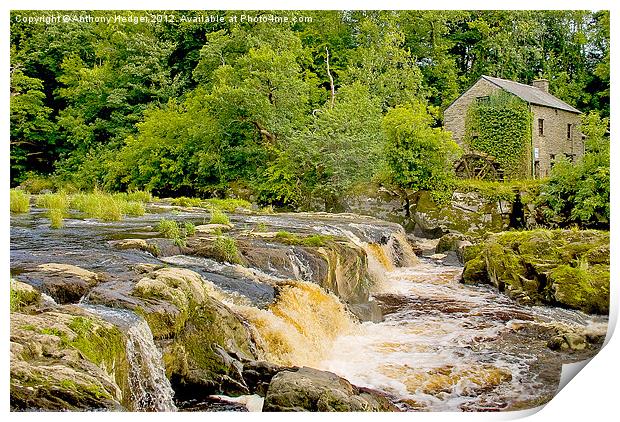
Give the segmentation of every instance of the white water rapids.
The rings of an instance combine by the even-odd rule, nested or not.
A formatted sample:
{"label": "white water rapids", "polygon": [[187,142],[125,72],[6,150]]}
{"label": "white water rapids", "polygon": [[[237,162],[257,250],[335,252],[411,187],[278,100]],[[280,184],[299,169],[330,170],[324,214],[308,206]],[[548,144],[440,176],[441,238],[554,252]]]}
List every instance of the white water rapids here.
{"label": "white water rapids", "polygon": [[548,388],[531,373],[531,364],[539,358],[524,345],[518,352],[503,349],[493,342],[502,333],[523,320],[543,323],[553,321],[572,326],[585,326],[599,319],[578,312],[544,307],[522,307],[490,288],[466,286],[458,282],[461,267],[446,267],[430,263],[425,263],[412,267],[399,268],[386,273],[385,281],[375,295],[388,312],[382,323],[367,322],[359,325],[354,332],[338,337],[318,368],[336,373],[354,384],[388,392],[403,399],[414,408],[439,411],[455,411],[467,409],[500,409],[513,402],[531,400],[541,396],[541,389]]}

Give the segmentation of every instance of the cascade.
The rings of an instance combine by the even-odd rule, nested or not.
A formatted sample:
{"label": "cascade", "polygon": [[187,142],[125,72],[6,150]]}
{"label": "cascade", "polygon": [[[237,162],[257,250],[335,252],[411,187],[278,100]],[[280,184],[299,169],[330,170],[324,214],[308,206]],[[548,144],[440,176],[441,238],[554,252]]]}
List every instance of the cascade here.
{"label": "cascade", "polygon": [[162,359],[162,354],[154,342],[152,333],[146,321],[131,311],[122,309],[115,309],[97,305],[86,305],[81,305],[90,312],[115,325],[125,332],[128,338],[126,346],[127,356],[130,366],[129,382],[131,394],[131,401],[134,407],[133,411],[161,411],[168,412],[177,410],[173,400],[174,391],[172,389],[169,381],[166,377]]}
{"label": "cascade", "polygon": [[356,326],[345,306],[335,295],[329,293],[314,283],[299,281],[289,281],[279,287],[277,299],[267,310],[248,306],[233,305],[233,309],[240,314],[251,324],[257,344],[267,360],[283,365],[311,365],[320,361],[337,336],[353,332]]}

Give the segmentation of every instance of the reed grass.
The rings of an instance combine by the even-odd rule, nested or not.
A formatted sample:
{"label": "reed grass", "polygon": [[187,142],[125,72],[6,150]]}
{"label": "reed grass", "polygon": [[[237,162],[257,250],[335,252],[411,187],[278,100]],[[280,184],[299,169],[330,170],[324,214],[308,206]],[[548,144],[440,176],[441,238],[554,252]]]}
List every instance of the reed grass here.
{"label": "reed grass", "polygon": [[10,189],[10,213],[25,213],[29,212],[30,206],[30,195],[21,190]]}

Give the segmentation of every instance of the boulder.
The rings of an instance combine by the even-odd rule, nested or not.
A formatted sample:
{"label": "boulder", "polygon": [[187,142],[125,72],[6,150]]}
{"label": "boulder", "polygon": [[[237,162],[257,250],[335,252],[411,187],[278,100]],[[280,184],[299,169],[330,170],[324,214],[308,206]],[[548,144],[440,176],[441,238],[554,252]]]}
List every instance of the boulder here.
{"label": "boulder", "polygon": [[415,195],[410,208],[411,218],[414,224],[413,232],[416,236],[423,237],[437,238],[446,233],[454,231],[470,235],[480,236],[488,232],[495,232],[505,230],[509,227],[512,208],[510,204],[503,201],[490,200],[476,192],[463,192],[455,191],[449,203],[445,205],[439,205],[433,201],[430,192],[420,191]]}
{"label": "boulder", "polygon": [[492,284],[507,295],[524,303],[543,303],[577,309],[588,313],[605,314],[609,313],[609,256],[603,253],[609,245],[609,232],[593,230],[538,230],[505,232],[492,235],[480,244],[466,248],[463,253],[465,264],[462,281],[469,284],[484,283]]}
{"label": "boulder", "polygon": [[131,309],[146,319],[156,341],[161,345],[166,373],[179,399],[201,399],[211,394],[246,394],[250,391],[243,380],[241,360],[254,359],[254,347],[247,328],[238,315],[220,301],[222,297],[213,284],[203,278],[196,272],[187,269],[144,265],[139,268],[139,280],[128,290],[123,286],[116,287],[104,286],[94,290],[89,297],[90,302]]}
{"label": "boulder", "polygon": [[123,239],[119,240],[115,240],[108,242],[111,246],[117,249],[123,250],[134,249],[141,250],[150,253],[155,256],[157,256],[160,254],[157,245],[144,239]]}
{"label": "boulder", "polygon": [[102,275],[70,264],[52,263],[38,265],[34,270],[20,274],[18,278],[31,285],[50,296],[59,304],[77,303],[84,296],[95,286],[106,278]]}
{"label": "boulder", "polygon": [[12,410],[80,411],[132,409],[131,396],[129,389],[129,367],[125,345],[128,339],[117,327],[72,305],[64,305],[32,316],[16,312],[11,314],[10,383],[10,404]]}
{"label": "boulder", "polygon": [[328,412],[339,411],[348,412],[371,411],[398,411],[397,407],[383,394],[369,389],[356,387],[344,379],[332,373],[304,367],[304,368],[281,371],[274,376],[269,384],[263,408],[264,411],[311,411]]}
{"label": "boulder", "polygon": [[221,234],[222,232],[226,232],[231,230],[233,226],[230,224],[205,224],[203,225],[197,225],[195,228],[196,233],[207,234]]}

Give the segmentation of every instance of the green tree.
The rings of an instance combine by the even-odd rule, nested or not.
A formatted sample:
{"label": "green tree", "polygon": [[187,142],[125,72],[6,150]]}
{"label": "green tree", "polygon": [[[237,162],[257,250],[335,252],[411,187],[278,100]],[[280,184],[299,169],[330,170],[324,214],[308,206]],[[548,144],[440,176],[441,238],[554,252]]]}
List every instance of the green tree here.
{"label": "green tree", "polygon": [[400,188],[413,191],[429,190],[437,200],[443,200],[450,195],[454,175],[452,168],[454,160],[458,158],[460,150],[457,144],[451,140],[451,134],[439,128],[432,128],[433,118],[428,112],[424,104],[420,102],[397,107],[389,111],[383,119],[383,124],[386,140],[386,158],[392,181]]}
{"label": "green tree", "polygon": [[359,83],[348,86],[343,86],[337,91],[333,108],[329,100],[321,109],[315,110],[312,123],[297,132],[287,140],[286,145],[267,169],[260,187],[262,198],[267,202],[274,200],[281,203],[299,206],[306,205],[311,198],[324,200],[327,210],[337,206],[338,197],[350,190],[355,184],[370,180],[379,167],[384,143],[381,127],[382,114],[379,99],[370,95],[368,88]]}
{"label": "green tree", "polygon": [[45,105],[45,94],[43,90],[43,82],[39,79],[26,76],[19,67],[13,67],[11,71],[10,116],[10,152],[12,179],[17,182],[22,180],[27,170],[34,169],[50,171],[49,162],[53,156],[53,151],[51,147],[54,143],[55,125],[50,119],[51,109]]}

